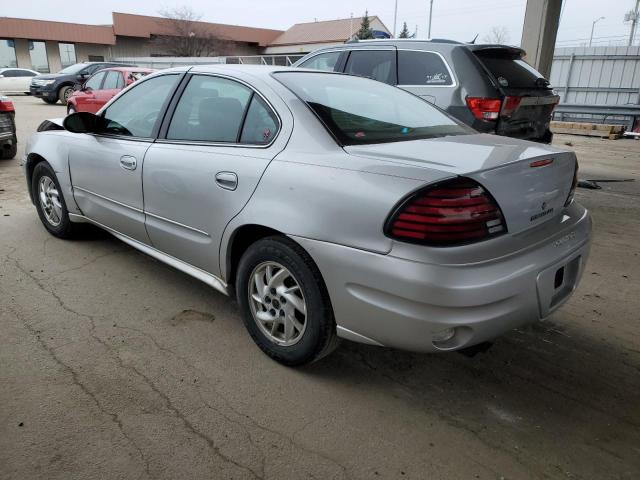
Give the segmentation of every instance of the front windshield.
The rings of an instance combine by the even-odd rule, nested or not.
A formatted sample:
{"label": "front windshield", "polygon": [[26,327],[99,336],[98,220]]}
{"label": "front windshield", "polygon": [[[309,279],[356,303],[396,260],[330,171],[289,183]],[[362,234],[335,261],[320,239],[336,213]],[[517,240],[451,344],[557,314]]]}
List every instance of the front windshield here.
{"label": "front windshield", "polygon": [[86,67],[86,65],[79,63],[81,64],[77,64],[71,65],[59,71],[58,73],[63,74],[74,74],[79,73],[82,69]]}
{"label": "front windshield", "polygon": [[471,129],[461,124],[427,102],[414,95],[395,87],[368,79],[353,76],[314,72],[292,72],[276,72],[273,76],[292,91],[312,109],[342,145],[351,145],[394,142],[473,133]]}

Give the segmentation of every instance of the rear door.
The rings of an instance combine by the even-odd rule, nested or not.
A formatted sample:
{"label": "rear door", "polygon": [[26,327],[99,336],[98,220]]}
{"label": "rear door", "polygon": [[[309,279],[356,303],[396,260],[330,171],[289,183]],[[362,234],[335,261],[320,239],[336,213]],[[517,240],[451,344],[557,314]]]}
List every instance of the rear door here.
{"label": "rear door", "polygon": [[[285,129],[275,110],[257,90],[239,80],[210,74],[193,74],[180,97],[168,113],[159,138],[150,148],[145,158],[143,178],[146,221],[146,227],[153,245],[160,250],[207,272],[218,275],[220,270],[218,253],[223,232],[227,224],[247,203],[268,164],[285,147],[291,123]],[[276,96],[273,101],[281,102]]]}
{"label": "rear door", "polygon": [[521,58],[522,51],[518,49],[498,48],[487,48],[473,51],[475,55],[492,80],[503,97],[503,103],[502,112],[498,121],[496,134],[528,139],[543,140],[550,139],[549,127],[553,110],[560,98],[554,93],[546,79],[538,72]]}

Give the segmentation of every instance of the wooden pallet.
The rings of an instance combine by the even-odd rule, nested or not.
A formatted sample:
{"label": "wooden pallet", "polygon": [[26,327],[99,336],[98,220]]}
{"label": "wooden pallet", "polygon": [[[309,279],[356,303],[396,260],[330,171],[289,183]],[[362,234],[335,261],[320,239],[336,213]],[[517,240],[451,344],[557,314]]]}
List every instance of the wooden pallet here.
{"label": "wooden pallet", "polygon": [[622,137],[624,133],[624,126],[620,125],[587,123],[579,122],[571,122],[551,121],[551,131],[555,134],[566,134],[588,136],[612,139],[618,139]]}

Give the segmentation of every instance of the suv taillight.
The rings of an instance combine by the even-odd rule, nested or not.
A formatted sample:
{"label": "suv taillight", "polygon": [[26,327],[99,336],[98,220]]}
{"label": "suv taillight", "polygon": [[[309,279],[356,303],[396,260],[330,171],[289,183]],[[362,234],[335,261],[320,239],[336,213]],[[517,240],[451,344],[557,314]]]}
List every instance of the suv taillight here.
{"label": "suv taillight", "polygon": [[577,185],[578,181],[578,170],[579,168],[577,160],[576,160],[575,164],[574,173],[572,184],[567,198],[564,205],[566,207],[570,205],[572,203]]}
{"label": "suv taillight", "polygon": [[479,97],[467,97],[466,100],[467,105],[474,117],[480,120],[497,120],[499,116],[502,107],[502,103],[500,99]]}
{"label": "suv taillight", "polygon": [[474,117],[480,120],[496,120],[500,117],[508,118],[517,110],[523,97],[513,96],[505,96],[503,100],[495,98],[475,97],[467,97],[466,100],[467,105]]}
{"label": "suv taillight", "polygon": [[465,244],[481,241],[507,232],[502,212],[491,194],[475,181],[468,178],[458,177],[453,179],[434,184],[413,194],[401,202],[388,219],[385,226],[385,235],[398,240],[433,246],[449,246]]}

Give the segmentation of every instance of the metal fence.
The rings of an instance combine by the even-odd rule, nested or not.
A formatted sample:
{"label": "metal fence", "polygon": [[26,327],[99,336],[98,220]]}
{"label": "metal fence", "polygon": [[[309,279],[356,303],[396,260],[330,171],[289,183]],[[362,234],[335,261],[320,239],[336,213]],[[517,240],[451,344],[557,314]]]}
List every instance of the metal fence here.
{"label": "metal fence", "polygon": [[111,59],[115,61],[129,63],[133,63],[141,67],[161,69],[189,65],[231,64],[271,65],[282,66],[290,66],[304,55],[254,55],[252,56],[229,56],[207,57],[121,57]]}
{"label": "metal fence", "polygon": [[589,47],[559,48],[555,50],[550,78],[550,82],[562,99],[554,113],[554,118],[562,120],[576,120],[625,124],[632,126],[636,117],[640,117],[640,47]]}

